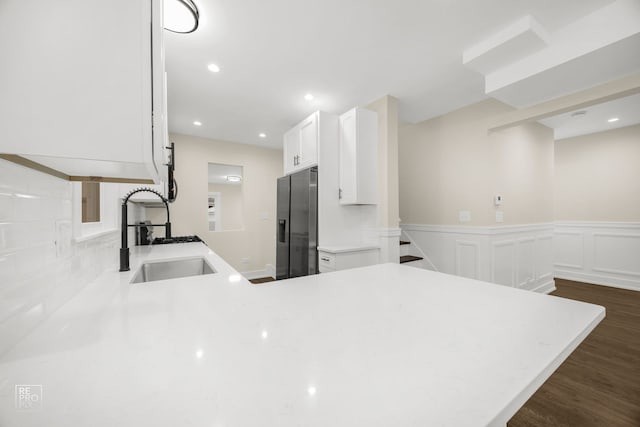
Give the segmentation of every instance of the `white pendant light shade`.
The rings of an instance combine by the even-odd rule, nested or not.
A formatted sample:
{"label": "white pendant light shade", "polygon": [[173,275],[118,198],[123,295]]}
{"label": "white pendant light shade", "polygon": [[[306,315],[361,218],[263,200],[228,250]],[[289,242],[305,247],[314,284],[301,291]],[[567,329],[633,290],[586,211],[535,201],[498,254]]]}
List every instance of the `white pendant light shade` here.
{"label": "white pendant light shade", "polygon": [[199,12],[197,7],[192,0],[164,0],[164,28],[169,31],[186,34],[194,31],[198,28],[199,22]]}

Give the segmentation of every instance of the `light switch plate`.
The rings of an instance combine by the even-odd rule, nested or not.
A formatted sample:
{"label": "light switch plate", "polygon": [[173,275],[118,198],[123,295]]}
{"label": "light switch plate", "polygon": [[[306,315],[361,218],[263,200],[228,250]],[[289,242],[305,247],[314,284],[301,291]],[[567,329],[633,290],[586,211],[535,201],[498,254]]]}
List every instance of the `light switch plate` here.
{"label": "light switch plate", "polygon": [[500,223],[504,222],[504,212],[500,211],[496,211],[495,214],[495,219],[496,223]]}
{"label": "light switch plate", "polygon": [[470,211],[466,210],[463,210],[459,211],[459,222],[470,222],[471,220],[471,215]]}

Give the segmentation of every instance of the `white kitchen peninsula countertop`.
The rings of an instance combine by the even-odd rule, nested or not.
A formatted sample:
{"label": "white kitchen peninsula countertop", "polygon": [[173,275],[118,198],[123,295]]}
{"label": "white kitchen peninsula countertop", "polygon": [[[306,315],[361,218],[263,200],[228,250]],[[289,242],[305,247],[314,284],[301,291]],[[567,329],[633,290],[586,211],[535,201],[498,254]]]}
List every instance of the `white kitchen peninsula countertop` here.
{"label": "white kitchen peninsula countertop", "polygon": [[[605,315],[602,307],[394,264],[379,265],[253,286],[200,242],[140,248],[132,255],[131,273],[108,272],[85,289],[0,359],[0,426],[60,426],[205,426],[209,427],[364,426],[470,426],[503,425]],[[204,254],[219,272],[212,275],[137,284],[128,284],[141,260],[184,257]],[[21,384],[42,385],[43,410],[16,411],[14,389]]]}

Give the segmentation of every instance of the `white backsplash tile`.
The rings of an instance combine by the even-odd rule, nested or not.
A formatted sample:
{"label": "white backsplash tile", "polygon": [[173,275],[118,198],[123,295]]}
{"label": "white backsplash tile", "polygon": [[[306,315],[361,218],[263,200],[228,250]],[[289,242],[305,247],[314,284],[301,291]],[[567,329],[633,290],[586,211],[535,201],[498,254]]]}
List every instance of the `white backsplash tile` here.
{"label": "white backsplash tile", "polygon": [[4,190],[0,190],[0,223],[12,220],[14,211],[13,200],[12,194],[3,189]]}
{"label": "white backsplash tile", "polygon": [[84,287],[107,269],[117,268],[119,241],[118,232],[77,243],[72,240],[72,184],[68,182],[0,159],[0,355],[6,351]]}

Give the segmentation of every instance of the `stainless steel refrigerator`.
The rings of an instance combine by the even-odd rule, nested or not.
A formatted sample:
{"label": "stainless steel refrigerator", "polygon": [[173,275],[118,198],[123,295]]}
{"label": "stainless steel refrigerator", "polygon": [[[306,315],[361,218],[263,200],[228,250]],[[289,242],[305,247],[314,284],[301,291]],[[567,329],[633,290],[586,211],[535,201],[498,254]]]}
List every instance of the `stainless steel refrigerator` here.
{"label": "stainless steel refrigerator", "polygon": [[318,208],[317,167],[313,167],[278,179],[277,194],[277,241],[276,264],[276,276],[277,280],[314,274],[318,273],[317,237],[318,233]]}

